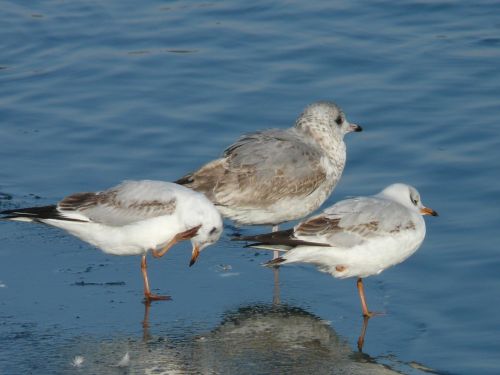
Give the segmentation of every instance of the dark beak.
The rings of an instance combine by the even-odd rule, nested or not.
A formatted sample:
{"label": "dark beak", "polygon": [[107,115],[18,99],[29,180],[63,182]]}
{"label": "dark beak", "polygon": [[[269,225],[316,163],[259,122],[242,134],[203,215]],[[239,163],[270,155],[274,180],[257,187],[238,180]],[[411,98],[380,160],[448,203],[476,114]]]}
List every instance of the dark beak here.
{"label": "dark beak", "polygon": [[362,127],[356,124],[350,124],[349,126],[350,132],[360,132],[364,129]]}
{"label": "dark beak", "polygon": [[194,264],[199,256],[200,253],[199,248],[196,244],[193,248],[192,252],[192,256],[190,261],[189,266],[190,267]]}

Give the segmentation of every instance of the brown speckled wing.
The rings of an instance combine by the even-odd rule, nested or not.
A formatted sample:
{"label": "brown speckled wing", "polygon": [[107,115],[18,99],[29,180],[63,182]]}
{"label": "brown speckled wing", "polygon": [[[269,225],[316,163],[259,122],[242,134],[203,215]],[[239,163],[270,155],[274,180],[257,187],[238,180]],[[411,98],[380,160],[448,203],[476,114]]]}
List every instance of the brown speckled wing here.
{"label": "brown speckled wing", "polygon": [[350,247],[360,244],[371,238],[391,234],[396,234],[401,232],[415,230],[416,225],[408,215],[405,208],[394,202],[367,197],[344,200],[328,208],[321,214],[303,222],[295,227],[295,236],[300,239],[328,243],[333,246]]}
{"label": "brown speckled wing", "polygon": [[182,178],[177,182],[204,193],[216,204],[234,207],[266,207],[281,200],[289,198],[304,197],[308,196],[326,182],[326,172],[320,162],[322,156],[320,152],[311,145],[302,141],[295,133],[282,130],[268,130],[270,131],[253,133],[242,137],[224,152],[224,158],[216,160],[207,164],[195,172]]}
{"label": "brown speckled wing", "polygon": [[[78,212],[85,216],[93,222],[114,226],[124,225],[141,220],[171,214],[175,211],[176,205],[176,201],[175,197],[165,200],[154,199],[150,197],[141,197],[140,192],[137,192],[135,199],[129,199],[124,199],[123,193],[125,189],[131,189],[125,184],[118,187],[119,188],[96,193],[90,192],[72,194],[60,201],[57,207],[60,212]],[[132,195],[129,190],[128,192],[128,198]]]}
{"label": "brown speckled wing", "polygon": [[295,229],[295,234],[298,236],[320,236],[329,233],[337,232],[343,229],[339,226],[340,218],[335,218],[331,219],[324,216],[318,216],[311,219],[303,222],[298,225]]}

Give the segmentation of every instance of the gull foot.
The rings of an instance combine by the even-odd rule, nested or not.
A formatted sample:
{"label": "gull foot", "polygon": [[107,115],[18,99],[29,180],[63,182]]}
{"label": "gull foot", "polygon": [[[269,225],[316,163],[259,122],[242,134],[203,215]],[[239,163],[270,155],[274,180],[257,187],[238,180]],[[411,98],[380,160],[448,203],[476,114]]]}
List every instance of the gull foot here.
{"label": "gull foot", "polygon": [[149,294],[145,294],[144,303],[149,303],[153,301],[171,300],[172,299],[171,296],[165,295],[158,295],[150,293]]}
{"label": "gull foot", "polygon": [[375,316],[383,316],[387,314],[384,312],[376,312],[368,311],[367,313],[363,313],[363,317],[367,318],[371,318]]}

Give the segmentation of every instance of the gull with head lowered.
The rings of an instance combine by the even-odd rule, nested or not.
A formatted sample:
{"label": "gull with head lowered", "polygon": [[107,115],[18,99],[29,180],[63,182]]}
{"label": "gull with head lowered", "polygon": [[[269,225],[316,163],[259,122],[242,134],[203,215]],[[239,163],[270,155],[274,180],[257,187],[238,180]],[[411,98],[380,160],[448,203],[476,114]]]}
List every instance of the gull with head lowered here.
{"label": "gull with head lowered", "polygon": [[56,205],[7,210],[1,212],[1,219],[17,221],[39,222],[60,228],[81,239],[101,249],[106,253],[116,255],[142,255],[141,267],[144,283],[144,293],[146,301],[161,300],[170,298],[151,293],[147,272],[146,255],[150,250],[154,257],[162,257],[175,243],[190,239],[193,247],[190,266],[194,264],[201,250],[218,240],[223,230],[222,218],[211,202],[204,195],[173,183],[158,181],[143,180],[139,181],[126,181],[117,186],[104,191],[96,192],[77,193],[66,197]]}

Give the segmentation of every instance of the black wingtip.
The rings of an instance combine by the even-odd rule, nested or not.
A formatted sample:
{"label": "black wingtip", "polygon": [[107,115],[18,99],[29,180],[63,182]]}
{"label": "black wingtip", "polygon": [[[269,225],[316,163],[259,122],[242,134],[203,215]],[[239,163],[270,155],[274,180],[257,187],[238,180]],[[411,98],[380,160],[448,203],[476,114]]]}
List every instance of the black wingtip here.
{"label": "black wingtip", "polygon": [[1,211],[0,214],[5,215],[0,219],[10,220],[23,218],[30,219],[34,221],[39,221],[43,219],[51,219],[68,221],[81,222],[85,222],[84,220],[74,219],[63,216],[61,214],[58,210],[56,205],[51,205],[47,206],[29,207],[27,208],[13,209]]}
{"label": "black wingtip", "polygon": [[188,174],[173,182],[179,185],[184,185],[191,184],[194,180],[192,174]]}
{"label": "black wingtip", "polygon": [[265,245],[264,243],[260,243],[252,242],[254,243],[247,244],[244,246],[242,247],[247,248],[254,248],[256,246],[260,246]]}
{"label": "black wingtip", "polygon": [[44,206],[23,208],[4,210],[0,212],[0,214],[5,215],[9,216],[3,218],[19,218],[23,217],[35,219],[40,218],[50,218],[58,214],[57,210],[55,205],[50,205],[48,206]]}

